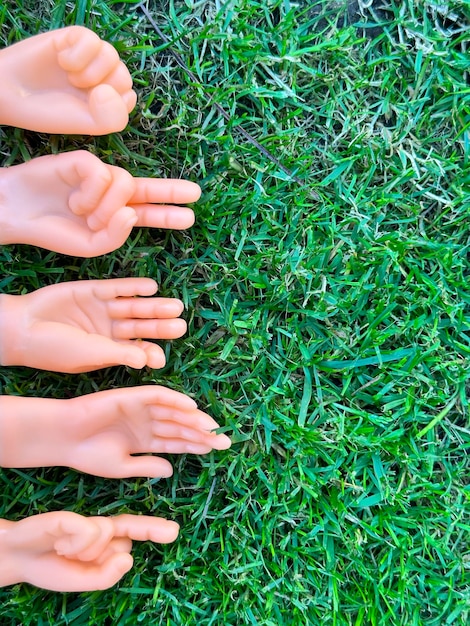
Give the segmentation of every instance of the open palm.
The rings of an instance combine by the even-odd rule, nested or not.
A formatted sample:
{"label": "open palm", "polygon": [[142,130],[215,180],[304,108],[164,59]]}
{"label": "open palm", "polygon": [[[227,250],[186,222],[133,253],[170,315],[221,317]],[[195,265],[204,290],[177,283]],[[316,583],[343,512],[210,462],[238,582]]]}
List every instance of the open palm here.
{"label": "open palm", "polygon": [[136,296],[152,296],[158,288],[154,280],[146,278],[124,278],[104,280],[88,280],[55,284],[21,296],[0,295],[0,321],[3,365],[20,365],[60,372],[77,373],[120,364],[141,368],[147,365],[153,368],[163,367],[165,360],[164,353],[158,345],[140,339],[172,339],[182,336],[186,330],[186,322],[178,318],[184,308],[180,300],[169,298],[136,298]]}
{"label": "open palm", "polygon": [[219,426],[209,415],[197,409],[196,403],[188,396],[160,386],[144,386],[109,390],[69,400],[67,411],[68,418],[63,425],[65,430],[64,439],[65,459],[67,466],[96,475],[111,478],[120,478],[136,476],[149,477],[169,477],[172,473],[172,466],[167,460],[150,455],[157,453],[182,453],[205,454],[214,449],[227,449],[230,445],[230,438],[211,432]]}

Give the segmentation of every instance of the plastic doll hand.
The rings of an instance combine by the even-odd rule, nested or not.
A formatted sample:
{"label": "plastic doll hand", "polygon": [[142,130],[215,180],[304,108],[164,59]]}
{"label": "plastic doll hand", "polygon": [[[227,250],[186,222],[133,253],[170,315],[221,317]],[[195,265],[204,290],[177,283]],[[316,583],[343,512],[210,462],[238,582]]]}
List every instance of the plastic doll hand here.
{"label": "plastic doll hand", "polygon": [[88,591],[105,589],[114,585],[132,567],[133,561],[131,554],[132,540],[172,543],[178,536],[179,525],[163,518],[123,514],[115,517],[86,517],[67,511],[40,514],[17,522],[0,521],[0,554],[2,565],[0,576],[0,586],[23,582],[55,591]]}
{"label": "plastic doll hand", "polygon": [[[211,431],[218,428],[218,424],[208,415],[198,410],[195,402],[185,395],[160,386],[144,386],[105,391],[84,396],[67,401],[72,408],[67,410],[65,450],[69,449],[64,463],[78,470],[109,478],[121,478],[137,476],[148,477],[169,477],[173,472],[171,464],[164,459],[152,456],[130,456],[134,454],[163,453],[182,453],[205,454],[214,449],[227,449],[231,443],[229,438],[223,434],[217,435]],[[73,410],[74,403],[78,410]]]}
{"label": "plastic doll hand", "polygon": [[40,157],[23,164],[0,169],[0,243],[21,243],[39,246],[58,252],[77,256],[90,257],[108,253],[120,247],[128,237],[133,226],[184,229],[190,227],[194,221],[194,212],[189,208],[164,204],[169,202],[179,204],[196,201],[200,196],[200,186],[188,181],[134,178],[122,168],[105,164],[91,153],[84,150]]}
{"label": "plastic doll hand", "polygon": [[31,37],[0,51],[0,74],[2,81],[0,100],[0,123],[40,132],[101,135],[123,130],[128,123],[128,115],[136,103],[136,95],[132,88],[132,79],[113,46],[101,40],[95,33],[81,26],[72,26]]}
{"label": "plastic doll hand", "polygon": [[[205,454],[214,449],[221,450],[230,447],[230,438],[211,432],[219,426],[210,416],[198,410],[195,402],[189,397],[161,386],[152,385],[103,391],[67,400],[0,395],[0,467],[20,468],[58,466],[65,466],[107,478],[144,477],[166,477],[172,474],[170,462],[150,454],[165,453],[177,454],[182,453]],[[137,454],[147,456],[131,456]]]}
{"label": "plastic doll hand", "polygon": [[54,284],[25,295],[15,296],[0,294],[0,365],[21,365],[58,372],[79,373],[119,364],[141,369],[146,365],[152,368],[161,368],[166,361],[162,349],[152,342],[140,341],[141,337],[156,339],[170,339],[181,337],[186,331],[186,321],[177,318],[183,310],[182,301],[169,298],[148,298],[136,299],[135,296],[150,296],[156,292],[157,286],[154,280],[147,278],[124,278],[104,280],[87,280]]}

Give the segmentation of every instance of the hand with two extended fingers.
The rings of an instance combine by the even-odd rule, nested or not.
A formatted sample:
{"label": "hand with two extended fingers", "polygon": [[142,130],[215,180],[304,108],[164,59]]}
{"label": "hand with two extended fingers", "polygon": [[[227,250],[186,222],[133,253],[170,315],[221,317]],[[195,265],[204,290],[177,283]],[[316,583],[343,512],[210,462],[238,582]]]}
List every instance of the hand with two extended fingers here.
{"label": "hand with two extended fingers", "polygon": [[0,586],[26,582],[39,587],[62,592],[77,592],[107,589],[115,584],[132,567],[133,561],[131,554],[132,540],[171,543],[178,537],[179,524],[162,518],[125,514],[114,517],[85,517],[66,510],[35,515],[17,522],[0,520]]}
{"label": "hand with two extended fingers", "polygon": [[124,169],[106,164],[91,153],[82,150],[54,155],[43,156],[22,164],[0,169],[0,244],[30,244],[65,254],[84,257],[98,256],[115,250],[125,242],[134,226],[140,226],[182,230],[190,227],[194,222],[194,214],[191,209],[180,205],[197,201],[201,192],[200,187],[193,182],[174,179],[134,178]]}
{"label": "hand with two extended fingers", "polygon": [[[66,254],[89,257],[108,253],[122,245],[134,226],[182,229],[191,227],[195,214],[187,207],[172,206],[196,201],[201,194],[198,185],[187,181],[134,178],[122,168],[105,164],[85,150],[37,158],[23,164],[0,170],[0,243],[22,243],[35,245]],[[48,133],[85,133],[100,135],[122,130],[126,126],[129,113],[137,103],[130,74],[114,47],[85,27],[71,26],[31,37],[0,51],[0,74],[2,78],[0,93],[0,123]]]}

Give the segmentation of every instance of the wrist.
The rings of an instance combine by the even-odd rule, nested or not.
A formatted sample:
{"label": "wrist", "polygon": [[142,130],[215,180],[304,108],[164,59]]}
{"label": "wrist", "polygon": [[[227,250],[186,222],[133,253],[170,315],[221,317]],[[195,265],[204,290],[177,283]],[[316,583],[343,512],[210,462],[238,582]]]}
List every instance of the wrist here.
{"label": "wrist", "polygon": [[16,584],[23,581],[17,568],[17,560],[15,557],[14,550],[11,549],[10,543],[10,537],[11,531],[15,524],[14,522],[1,519],[0,520],[0,587]]}
{"label": "wrist", "polygon": [[[0,168],[0,245],[20,243],[27,243],[24,239],[27,228],[24,224],[21,224],[20,220],[22,212],[21,200],[16,206],[12,206],[12,199],[18,198],[18,189],[21,188],[21,183],[15,180],[15,170],[19,166],[4,167]],[[19,184],[20,188],[14,188]]]}
{"label": "wrist", "polygon": [[[12,223],[12,216],[10,215],[8,202],[9,192],[9,183],[8,168],[4,167],[0,169],[0,244],[4,245],[5,244],[15,243],[14,238],[15,227]],[[1,109],[1,101],[0,103],[0,111]]]}
{"label": "wrist", "polygon": [[18,87],[12,79],[11,72],[11,65],[10,60],[11,58],[12,46],[8,46],[0,50],[0,75],[2,78],[2,88],[0,91],[0,124],[5,125],[14,125],[15,102],[18,98]]}
{"label": "wrist", "polygon": [[69,401],[46,398],[33,398],[17,396],[0,396],[0,467],[21,468],[60,466],[67,466],[67,459],[69,455],[69,446],[64,433],[63,423],[68,409],[62,404]]}
{"label": "wrist", "polygon": [[24,358],[27,348],[26,325],[24,319],[27,313],[27,308],[24,304],[24,296],[0,294],[0,365],[3,366],[24,364]]}

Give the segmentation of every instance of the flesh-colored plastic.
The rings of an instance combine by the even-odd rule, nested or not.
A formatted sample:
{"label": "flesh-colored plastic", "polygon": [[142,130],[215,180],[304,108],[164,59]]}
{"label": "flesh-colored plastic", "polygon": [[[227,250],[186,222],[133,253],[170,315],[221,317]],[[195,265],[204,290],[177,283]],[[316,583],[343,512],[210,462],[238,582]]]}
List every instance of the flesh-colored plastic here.
{"label": "flesh-colored plastic", "polygon": [[17,522],[0,520],[0,586],[26,582],[39,587],[59,592],[101,590],[111,587],[132,567],[133,561],[131,554],[132,540],[171,543],[178,537],[179,524],[162,518],[125,514],[114,517],[85,517],[66,510],[35,515]]}
{"label": "flesh-colored plastic", "polygon": [[136,298],[136,296],[152,296],[157,290],[157,283],[149,278],[130,278],[66,282],[48,286],[24,295],[0,294],[0,365],[17,365],[59,372],[76,373],[89,371],[120,364],[136,368],[144,367],[161,368],[166,363],[163,349],[154,343],[140,339],[172,339],[180,337],[186,332],[186,322],[178,318],[184,309],[181,300],[170,298]]}
{"label": "flesh-colored plastic", "polygon": [[[203,453],[229,447],[229,438],[211,432],[218,425],[187,397],[158,386],[105,391],[69,400],[0,396],[0,463],[7,467],[64,465],[105,477],[168,476],[173,470],[167,461],[152,455],[165,452]],[[122,245],[134,225],[186,229],[195,219],[190,209],[165,205],[197,201],[200,191],[197,185],[183,181],[135,179],[118,167],[108,166],[85,151],[44,157],[0,171],[0,243],[26,243],[68,254],[89,257],[109,252]],[[146,339],[169,339],[183,336],[187,324],[178,318],[184,308],[180,300],[148,297],[156,294],[156,282],[146,278],[62,282],[21,296],[0,295],[0,365],[20,365],[60,372],[83,372],[119,364],[135,367],[163,367],[165,360],[162,349]],[[0,123],[40,132],[102,135],[124,129],[136,101],[130,74],[113,47],[85,28],[74,26],[35,36],[0,51]],[[55,591],[87,591],[110,588],[132,567],[132,539],[168,543],[177,539],[179,524],[160,518],[128,515],[86,518],[68,511],[41,514],[16,522],[0,520],[0,586],[24,582]]]}
{"label": "flesh-colored plastic", "polygon": [[119,167],[108,165],[87,151],[80,150],[72,152],[40,157],[23,164],[0,169],[0,244],[30,244],[65,254],[84,257],[93,257],[113,251],[123,244],[134,226],[179,229],[189,228],[194,222],[194,213],[190,208],[172,205],[198,201],[201,191],[198,185],[192,182],[174,179],[133,178],[127,171]]}
{"label": "flesh-colored plastic", "polygon": [[0,123],[30,130],[48,133],[102,135],[123,130],[127,126],[129,114],[136,105],[136,95],[132,88],[132,77],[112,45],[103,41],[92,31],[82,26],[71,26],[33,36],[0,51],[0,74],[2,81],[0,100]]}
{"label": "flesh-colored plastic", "polygon": [[220,450],[230,448],[230,438],[213,432],[219,426],[209,415],[197,409],[196,403],[186,395],[160,386],[142,386],[108,390],[66,400],[12,396],[0,396],[0,467],[21,468],[57,466],[65,466],[99,476],[110,478],[145,477],[169,477],[172,473],[172,466],[167,460],[151,455],[161,453],[178,454],[182,453],[205,454],[214,449]]}

